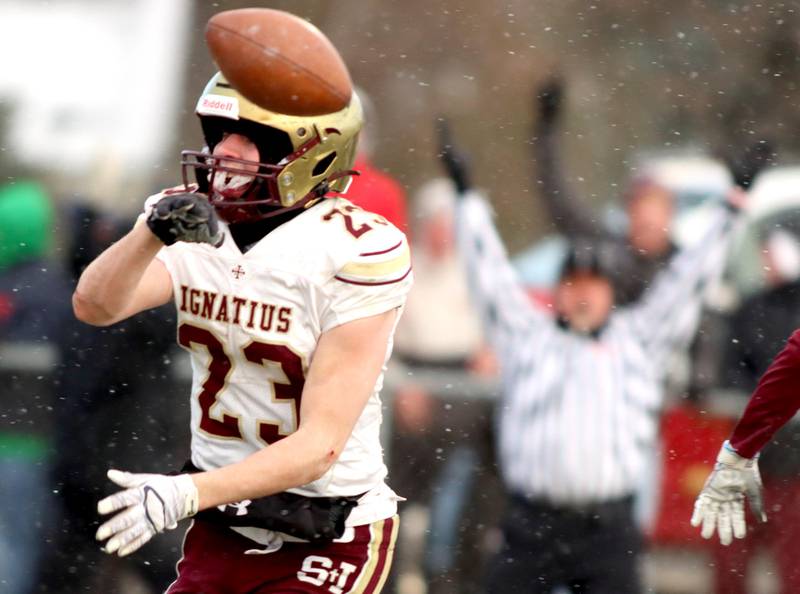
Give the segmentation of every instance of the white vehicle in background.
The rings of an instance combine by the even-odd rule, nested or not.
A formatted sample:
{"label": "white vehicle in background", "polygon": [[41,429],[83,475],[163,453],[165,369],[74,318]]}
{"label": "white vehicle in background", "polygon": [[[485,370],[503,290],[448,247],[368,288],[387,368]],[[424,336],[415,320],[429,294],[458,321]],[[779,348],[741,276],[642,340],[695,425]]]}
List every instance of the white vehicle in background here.
{"label": "white vehicle in background", "polygon": [[[742,299],[765,287],[770,275],[776,274],[786,281],[800,277],[800,166],[783,166],[763,171],[756,179],[750,192],[745,223],[732,245],[725,277],[726,284]],[[768,246],[773,255],[769,266],[765,261],[763,254]]]}

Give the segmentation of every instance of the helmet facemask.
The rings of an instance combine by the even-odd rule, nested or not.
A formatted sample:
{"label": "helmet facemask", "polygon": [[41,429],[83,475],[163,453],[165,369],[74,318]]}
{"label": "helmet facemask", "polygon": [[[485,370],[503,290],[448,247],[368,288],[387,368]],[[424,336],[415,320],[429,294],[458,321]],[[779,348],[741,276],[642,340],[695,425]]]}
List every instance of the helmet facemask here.
{"label": "helmet facemask", "polygon": [[[182,151],[182,168],[184,184],[189,185],[189,170],[193,170],[199,190],[206,194],[221,216],[230,223],[257,220],[270,217],[290,209],[303,207],[312,194],[288,208],[283,207],[277,185],[277,178],[294,155],[291,140],[283,131],[245,120],[234,121],[215,117],[200,117],[206,145],[203,151]],[[226,134],[242,134],[252,141],[258,149],[259,161],[252,161],[224,156],[213,156],[213,150]]]}
{"label": "helmet facemask", "polygon": [[[206,193],[222,217],[230,223],[258,220],[304,207],[329,193],[345,193],[356,171],[352,171],[358,135],[363,121],[361,105],[357,95],[353,94],[349,105],[340,111],[316,116],[296,116],[269,111],[252,103],[242,96],[218,73],[209,81],[198,102],[196,112],[200,118],[207,147],[204,151],[182,151],[183,181],[188,187],[193,169],[200,191]],[[259,153],[258,162],[213,155],[214,148],[223,138],[225,133],[241,134],[254,142]]]}

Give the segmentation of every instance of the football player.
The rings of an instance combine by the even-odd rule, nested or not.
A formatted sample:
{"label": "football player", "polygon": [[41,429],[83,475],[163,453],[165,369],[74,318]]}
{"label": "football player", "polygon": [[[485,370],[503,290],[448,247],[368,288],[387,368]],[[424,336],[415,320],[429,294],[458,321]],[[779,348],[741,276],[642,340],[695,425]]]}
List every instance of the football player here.
{"label": "football player", "polygon": [[84,271],[72,299],[76,316],[89,324],[109,325],[174,299],[178,314],[177,342],[190,354],[193,373],[191,400],[191,459],[180,474],[136,474],[110,469],[108,477],[123,489],[98,503],[98,513],[110,516],[96,532],[107,552],[125,556],[188,516],[194,518],[186,536],[177,576],[168,593],[379,592],[389,569],[397,525],[397,497],[386,484],[380,440],[382,370],[391,352],[393,332],[413,279],[406,236],[387,221],[335,195],[347,189],[363,114],[356,93],[342,111],[315,117],[289,116],[264,109],[245,99],[218,73],[208,84],[196,105],[208,150],[183,152],[184,186],[151,196],[132,231],[102,254]]}

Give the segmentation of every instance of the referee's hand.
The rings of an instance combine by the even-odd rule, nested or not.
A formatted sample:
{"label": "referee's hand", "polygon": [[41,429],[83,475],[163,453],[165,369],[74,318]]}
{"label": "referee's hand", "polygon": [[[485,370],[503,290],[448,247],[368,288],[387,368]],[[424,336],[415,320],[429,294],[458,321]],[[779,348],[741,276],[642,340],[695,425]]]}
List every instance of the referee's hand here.
{"label": "referee's hand", "polygon": [[726,163],[731,173],[735,185],[746,190],[749,190],[753,182],[760,172],[774,162],[775,156],[775,152],[772,143],[767,139],[762,139],[754,142],[744,148],[739,154],[729,155],[725,158]]}
{"label": "referee's hand", "polygon": [[554,75],[549,78],[540,86],[535,90],[534,105],[534,110],[537,116],[537,122],[539,126],[549,127],[554,125],[557,121],[562,111],[563,98],[564,92],[564,84],[562,78],[558,75]]}
{"label": "referee's hand", "polygon": [[762,486],[756,458],[749,459],[739,456],[726,441],[719,452],[714,469],[707,480],[695,503],[691,523],[694,527],[702,526],[701,535],[708,540],[716,531],[722,544],[727,546],[732,542],[732,538],[744,538],[746,534],[744,499],[748,498],[753,515],[763,523],[767,520],[763,505]]}
{"label": "referee's hand", "polygon": [[436,122],[439,142],[438,151],[438,155],[448,175],[454,183],[456,188],[457,194],[460,197],[472,187],[469,173],[468,160],[465,154],[456,148],[453,143],[449,123],[445,118],[439,117]]}

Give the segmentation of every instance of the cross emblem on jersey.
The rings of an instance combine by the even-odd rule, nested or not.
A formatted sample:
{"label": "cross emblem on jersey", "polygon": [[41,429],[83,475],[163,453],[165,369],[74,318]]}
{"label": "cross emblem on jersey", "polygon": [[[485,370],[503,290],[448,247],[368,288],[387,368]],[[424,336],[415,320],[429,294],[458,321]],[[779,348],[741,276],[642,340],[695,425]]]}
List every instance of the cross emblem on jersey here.
{"label": "cross emblem on jersey", "polygon": [[237,264],[237,266],[231,270],[236,280],[245,275],[245,270],[241,267],[242,266]]}

